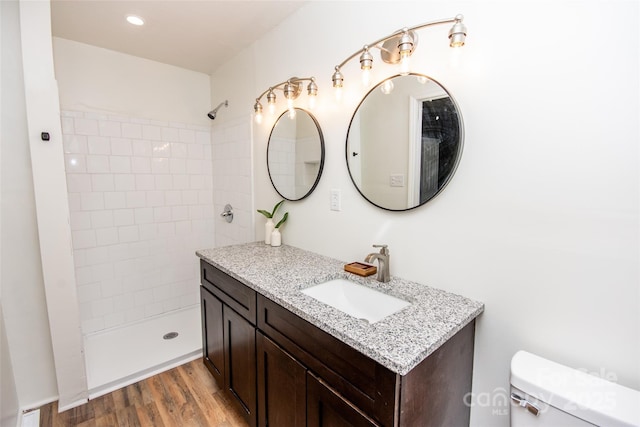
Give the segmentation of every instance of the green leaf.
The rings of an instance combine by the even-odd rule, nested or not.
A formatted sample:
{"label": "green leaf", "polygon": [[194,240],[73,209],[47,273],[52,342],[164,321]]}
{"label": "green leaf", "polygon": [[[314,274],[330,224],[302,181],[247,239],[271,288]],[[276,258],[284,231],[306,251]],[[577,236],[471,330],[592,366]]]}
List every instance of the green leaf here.
{"label": "green leaf", "polygon": [[272,218],[272,214],[269,212],[265,210],[257,210],[257,212],[263,215],[267,218]]}
{"label": "green leaf", "polygon": [[274,206],[273,210],[271,214],[272,219],[275,216],[276,212],[280,206],[284,203],[284,199],[282,200]]}
{"label": "green leaf", "polygon": [[280,228],[281,225],[285,223],[288,218],[288,212],[286,212],[283,217],[275,226],[276,229]]}

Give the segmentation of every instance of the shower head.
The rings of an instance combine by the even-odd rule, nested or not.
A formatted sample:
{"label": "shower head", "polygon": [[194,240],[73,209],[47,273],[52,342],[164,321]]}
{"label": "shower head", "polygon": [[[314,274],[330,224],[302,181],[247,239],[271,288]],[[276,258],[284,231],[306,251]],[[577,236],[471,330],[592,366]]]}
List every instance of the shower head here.
{"label": "shower head", "polygon": [[225,101],[221,103],[215,108],[206,115],[212,120],[214,120],[216,117],[217,112],[223,105],[226,107],[228,107],[228,100],[225,100]]}

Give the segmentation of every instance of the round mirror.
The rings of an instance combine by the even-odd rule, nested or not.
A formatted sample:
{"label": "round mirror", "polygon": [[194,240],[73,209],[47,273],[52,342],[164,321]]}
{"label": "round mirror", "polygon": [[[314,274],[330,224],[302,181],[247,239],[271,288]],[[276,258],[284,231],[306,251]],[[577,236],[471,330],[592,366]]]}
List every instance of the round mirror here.
{"label": "round mirror", "polygon": [[267,167],[271,182],[278,194],[285,199],[292,201],[300,200],[308,196],[315,188],[320,178],[324,162],[324,143],[321,130],[315,118],[305,110],[294,108],[292,113],[288,110],[280,116],[274,125],[270,135],[267,150]]}
{"label": "round mirror", "polygon": [[423,75],[410,74],[403,76],[395,76],[379,84],[368,93],[357,108],[349,126],[346,144],[346,161],[352,181],[364,198],[380,208],[395,211],[401,211],[415,208],[427,202],[441,192],[453,176],[462,152],[463,140],[462,119],[454,100],[438,82]]}

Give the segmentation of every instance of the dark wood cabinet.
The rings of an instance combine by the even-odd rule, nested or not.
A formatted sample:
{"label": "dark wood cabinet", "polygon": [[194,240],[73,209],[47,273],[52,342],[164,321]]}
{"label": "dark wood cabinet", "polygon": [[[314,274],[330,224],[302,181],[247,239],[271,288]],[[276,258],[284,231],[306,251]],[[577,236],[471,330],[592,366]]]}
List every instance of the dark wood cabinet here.
{"label": "dark wood cabinet", "polygon": [[225,372],[224,382],[225,388],[234,398],[232,401],[244,415],[251,426],[256,426],[256,407],[256,352],[255,327],[227,306],[223,306],[224,334],[224,350]]}
{"label": "dark wood cabinet", "polygon": [[377,427],[381,426],[371,419],[359,409],[350,402],[341,396],[321,379],[311,373],[307,373],[307,427]]}
{"label": "dark wood cabinet", "polygon": [[285,427],[306,426],[306,405],[307,387],[306,368],[272,341],[261,333],[257,331],[256,336],[257,345],[258,399],[258,427]]}
{"label": "dark wood cabinet", "polygon": [[223,303],[219,300],[203,287],[201,287],[201,311],[202,327],[203,359],[205,365],[214,377],[218,384],[224,384],[225,367],[224,354],[224,347],[223,328],[216,325],[223,325]]}
{"label": "dark wood cabinet", "polygon": [[469,323],[404,376],[397,374],[360,352],[202,260],[201,267],[204,362],[220,385],[244,414],[250,426],[271,427],[338,427],[342,426],[435,427],[464,426],[469,424],[470,408],[465,403],[465,395],[471,391],[475,321]]}

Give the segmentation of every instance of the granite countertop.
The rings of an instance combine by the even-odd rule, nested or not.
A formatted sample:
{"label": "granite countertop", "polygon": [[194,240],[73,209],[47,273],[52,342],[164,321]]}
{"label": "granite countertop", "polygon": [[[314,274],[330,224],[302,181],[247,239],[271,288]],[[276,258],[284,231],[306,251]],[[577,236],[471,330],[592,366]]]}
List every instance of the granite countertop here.
{"label": "granite countertop", "polygon": [[[272,247],[261,242],[245,244],[196,251],[200,258],[240,281],[256,291],[349,345],[396,373],[404,375],[480,314],[484,308],[483,304],[455,294],[392,276],[390,282],[382,283],[375,280],[375,275],[365,278],[343,271],[345,262],[290,246]],[[410,306],[373,324],[353,317],[303,294],[299,290],[336,278],[347,278],[361,284],[411,302]]]}

